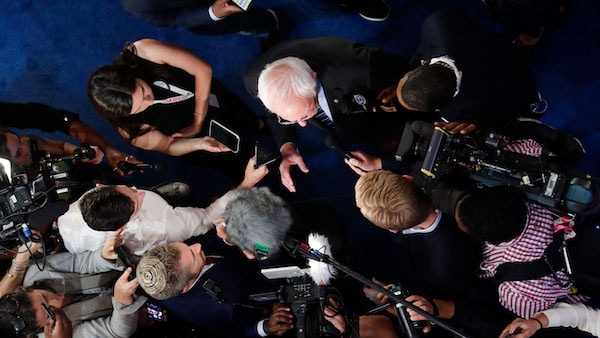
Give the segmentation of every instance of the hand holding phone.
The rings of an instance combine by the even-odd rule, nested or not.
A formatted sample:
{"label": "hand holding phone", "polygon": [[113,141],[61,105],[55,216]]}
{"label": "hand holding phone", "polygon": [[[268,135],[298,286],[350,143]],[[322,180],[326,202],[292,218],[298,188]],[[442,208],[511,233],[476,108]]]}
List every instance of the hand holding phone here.
{"label": "hand holding phone", "polygon": [[254,166],[256,170],[257,169],[262,166],[265,166],[276,161],[280,158],[280,155],[266,148],[261,146],[257,143],[255,146],[254,153],[255,162]]}
{"label": "hand holding phone", "polygon": [[226,127],[222,124],[215,120],[210,120],[209,127],[209,136],[213,138],[228,148],[234,153],[238,153],[240,148],[240,136],[230,129]]}
{"label": "hand holding phone", "polygon": [[56,317],[54,313],[47,304],[43,303],[42,302],[42,306],[46,313],[48,317],[52,322],[51,328],[54,329],[56,321]]}
{"label": "hand holding phone", "polygon": [[72,323],[71,321],[62,310],[55,307],[49,307],[45,304],[43,304],[44,309],[50,318],[54,318],[44,325],[44,333],[46,338],[72,338]]}

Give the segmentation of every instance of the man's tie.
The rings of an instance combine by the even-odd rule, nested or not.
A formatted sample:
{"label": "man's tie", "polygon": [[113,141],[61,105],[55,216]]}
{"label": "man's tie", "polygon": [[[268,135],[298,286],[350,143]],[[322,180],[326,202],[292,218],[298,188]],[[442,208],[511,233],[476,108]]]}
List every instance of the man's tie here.
{"label": "man's tie", "polygon": [[324,125],[331,128],[334,128],[334,124],[333,122],[327,115],[320,106],[317,112],[313,117],[316,120],[320,122]]}

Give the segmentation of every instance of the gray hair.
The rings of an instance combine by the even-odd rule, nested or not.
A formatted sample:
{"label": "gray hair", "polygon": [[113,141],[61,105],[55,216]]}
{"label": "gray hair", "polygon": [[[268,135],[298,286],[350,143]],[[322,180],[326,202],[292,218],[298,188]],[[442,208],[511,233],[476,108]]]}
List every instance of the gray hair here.
{"label": "gray hair", "polygon": [[257,244],[268,248],[269,255],[277,252],[284,241],[285,237],[293,222],[290,212],[285,201],[280,197],[274,194],[266,187],[261,188],[243,189],[238,189],[234,191],[234,195],[227,205],[224,212],[227,218],[227,222],[226,231],[230,241],[242,249],[254,254]]}
{"label": "gray hair", "polygon": [[286,57],[266,65],[259,77],[258,82],[258,96],[268,110],[274,112],[274,105],[278,103],[284,103],[294,96],[301,98],[313,98],[317,96],[316,82],[313,76],[314,71],[310,67],[304,60],[296,57]]}
{"label": "gray hair", "polygon": [[160,300],[169,299],[182,293],[185,286],[192,277],[190,271],[181,268],[180,263],[181,252],[171,243],[163,245],[156,246],[146,252],[141,259],[136,269],[136,274],[140,285],[150,297]]}

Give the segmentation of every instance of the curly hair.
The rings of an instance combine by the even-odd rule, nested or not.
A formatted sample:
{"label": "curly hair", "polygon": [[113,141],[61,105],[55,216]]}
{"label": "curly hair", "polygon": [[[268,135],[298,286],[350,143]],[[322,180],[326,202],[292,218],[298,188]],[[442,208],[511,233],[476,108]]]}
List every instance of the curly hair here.
{"label": "curly hair", "polygon": [[401,176],[388,171],[380,170],[370,172],[360,177],[355,186],[355,197],[356,203],[364,217],[377,226],[386,229],[399,231],[413,227],[425,221],[432,210],[431,202],[421,188],[409,180]]}
{"label": "curly hair", "polygon": [[185,286],[192,277],[190,271],[181,268],[179,264],[181,253],[173,243],[157,246],[151,249],[144,254],[139,263],[136,270],[137,277],[140,285],[146,292],[150,296],[156,299],[161,300],[169,299],[182,293]]}
{"label": "curly hair", "polygon": [[449,103],[453,99],[456,88],[456,79],[453,71],[439,64],[424,65],[417,68],[405,75],[406,79],[402,87],[399,89],[402,100],[409,106],[419,111],[426,112],[433,112]]}
{"label": "curly hair", "polygon": [[460,204],[457,212],[459,221],[464,225],[470,235],[476,239],[482,241],[487,241],[496,245],[513,239],[520,235],[525,227],[527,219],[527,208],[526,199],[524,193],[516,187],[506,186],[498,186],[474,191],[471,195],[464,198]]}

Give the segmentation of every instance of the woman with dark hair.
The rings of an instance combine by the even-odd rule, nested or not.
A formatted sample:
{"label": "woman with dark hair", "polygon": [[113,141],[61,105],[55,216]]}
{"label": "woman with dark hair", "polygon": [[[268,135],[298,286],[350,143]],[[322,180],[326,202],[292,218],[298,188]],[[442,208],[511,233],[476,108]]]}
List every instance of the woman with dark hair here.
{"label": "woman with dark hair", "polygon": [[180,156],[198,150],[213,152],[221,152],[229,150],[211,137],[195,137],[200,133],[204,134],[208,127],[210,119],[215,119],[236,132],[244,134],[253,134],[258,131],[261,123],[257,117],[246,112],[247,109],[240,100],[212,79],[212,70],[210,65],[185,49],[150,39],[144,39],[126,45],[112,65],[101,67],[92,74],[88,83],[88,95],[96,110],[111,123],[128,142],[137,147],[148,150],[153,150],[175,156]]}

